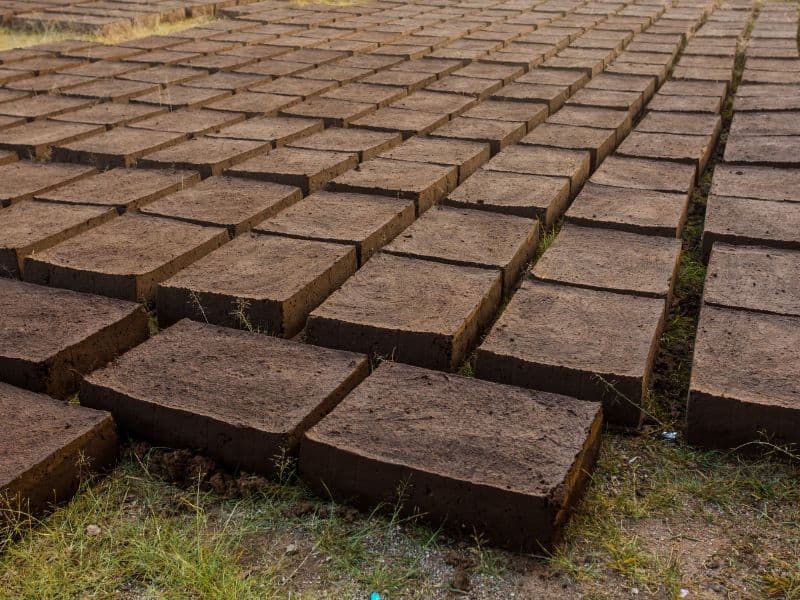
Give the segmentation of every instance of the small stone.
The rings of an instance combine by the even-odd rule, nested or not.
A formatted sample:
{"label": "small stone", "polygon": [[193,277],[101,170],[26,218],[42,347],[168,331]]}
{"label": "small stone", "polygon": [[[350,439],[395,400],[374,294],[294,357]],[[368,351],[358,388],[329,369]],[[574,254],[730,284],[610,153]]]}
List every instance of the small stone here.
{"label": "small stone", "polygon": [[290,556],[294,555],[298,553],[298,547],[294,544],[288,544],[285,550],[285,555]]}
{"label": "small stone", "polygon": [[90,524],[86,526],[85,532],[87,536],[93,537],[97,537],[102,533],[102,529],[98,525],[94,524]]}

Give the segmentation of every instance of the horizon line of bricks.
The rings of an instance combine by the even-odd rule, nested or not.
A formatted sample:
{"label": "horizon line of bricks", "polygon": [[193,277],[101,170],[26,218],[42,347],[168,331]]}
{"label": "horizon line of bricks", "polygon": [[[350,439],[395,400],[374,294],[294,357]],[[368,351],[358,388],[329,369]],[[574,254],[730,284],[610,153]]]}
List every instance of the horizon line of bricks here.
{"label": "horizon line of bricks", "polygon": [[708,266],[694,357],[687,415],[688,437],[692,443],[713,447],[736,447],[764,443],[800,448],[800,257],[800,64],[797,45],[798,21],[797,7],[769,1],[761,7],[746,49],[746,61],[733,106],[733,116],[722,162],[716,166],[708,200],[702,247]]}
{"label": "horizon line of bricks", "polygon": [[[231,19],[194,32],[108,47],[50,46],[60,57],[12,54],[17,63],[39,60],[35,76],[8,81],[0,107],[35,105],[38,115],[11,113],[0,140],[9,150],[6,174],[17,173],[0,215],[17,222],[16,244],[0,243],[4,268],[30,282],[155,304],[161,325],[187,318],[224,325],[251,327],[288,337],[304,329],[305,340],[338,349],[327,355],[315,347],[180,321],[83,383],[81,402],[111,411],[122,428],[163,442],[200,448],[230,466],[255,465],[268,449],[301,447],[300,470],[310,482],[367,506],[394,492],[398,476],[412,472],[421,483],[411,499],[430,513],[493,531],[493,541],[517,547],[556,540],[566,508],[578,498],[599,446],[599,405],[552,394],[602,401],[610,422],[635,426],[672,287],[689,195],[719,133],[719,111],[732,75],[736,43],[753,8],[750,2],[688,6],[684,3],[539,3],[505,2],[483,9],[476,3],[401,6],[378,3],[316,13],[265,3],[228,10]],[[337,356],[350,366],[298,413],[297,383],[281,406],[296,420],[255,418],[272,436],[240,431],[240,417],[210,403],[212,383],[237,386],[201,350],[204,337],[286,354],[305,348],[308,368]],[[175,362],[177,344],[195,348],[193,373],[173,376],[206,392],[181,401],[149,385],[156,362]],[[43,382],[27,371],[11,383],[61,397],[80,382],[59,372],[72,358],[60,358]],[[532,465],[541,482],[519,481],[513,467],[497,463],[524,440],[548,461]],[[435,373],[458,369],[496,317],[504,293],[512,299],[477,352],[476,375],[530,390]],[[567,225],[514,294],[538,241],[539,222],[552,226],[577,195],[566,216]],[[453,421],[447,444],[474,427],[494,433],[468,444],[455,465],[430,436]],[[462,502],[458,495],[526,507],[535,514],[528,537],[520,538],[517,514]],[[425,369],[385,364],[348,395],[364,376],[364,361],[350,351],[381,354]],[[80,366],[85,373],[142,340],[135,338]],[[17,303],[46,289],[17,284],[8,290]],[[68,162],[43,165],[15,161],[14,151]],[[199,432],[177,414],[217,416]],[[423,400],[435,429],[408,417]],[[528,413],[496,397],[527,395]],[[57,86],[59,95],[12,97]],[[621,263],[597,270],[599,257]],[[373,480],[358,475],[381,464]],[[387,451],[404,454],[392,468]],[[680,48],[682,60],[664,84]],[[498,403],[487,414],[480,398]],[[648,113],[627,136],[645,105]],[[359,459],[340,449],[356,445]],[[276,359],[290,373],[302,369]],[[26,188],[21,175],[40,180]]]}
{"label": "horizon line of bricks", "polygon": [[160,24],[178,22],[184,19],[215,15],[221,8],[256,1],[252,0],[6,0],[0,8],[0,24],[16,30],[41,31],[55,30],[78,34],[106,35],[123,33],[137,27],[154,27]]}

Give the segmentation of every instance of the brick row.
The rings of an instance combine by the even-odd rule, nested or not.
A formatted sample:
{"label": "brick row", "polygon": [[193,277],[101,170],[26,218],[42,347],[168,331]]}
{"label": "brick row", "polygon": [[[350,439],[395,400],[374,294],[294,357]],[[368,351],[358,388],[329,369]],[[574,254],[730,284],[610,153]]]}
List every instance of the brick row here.
{"label": "brick row", "polygon": [[762,6],[745,53],[746,61],[734,102],[734,111],[722,164],[715,169],[706,214],[703,248],[708,266],[694,357],[687,413],[688,437],[693,443],[713,447],[731,447],[766,442],[796,446],[800,441],[800,392],[796,375],[800,366],[795,350],[800,340],[800,242],[798,226],[800,222],[800,165],[796,159],[799,136],[794,100],[800,90],[796,37],[798,24],[796,11],[782,4],[769,2]]}

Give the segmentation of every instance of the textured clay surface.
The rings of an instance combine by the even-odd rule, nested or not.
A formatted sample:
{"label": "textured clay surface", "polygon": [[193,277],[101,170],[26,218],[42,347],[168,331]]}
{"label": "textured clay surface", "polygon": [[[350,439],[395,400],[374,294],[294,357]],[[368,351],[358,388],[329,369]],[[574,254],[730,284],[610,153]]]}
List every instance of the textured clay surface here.
{"label": "textured clay surface", "polygon": [[557,540],[570,508],[582,491],[598,450],[601,413],[598,405],[563,396],[507,386],[384,361],[377,370],[342,401],[328,416],[307,432],[301,446],[300,471],[314,487],[369,507],[395,496],[398,485],[405,480],[407,495],[404,508],[410,513],[418,509],[434,521],[446,521],[449,526],[475,528],[496,544],[517,549],[552,545]]}
{"label": "textured clay surface", "polygon": [[308,317],[307,334],[312,343],[390,356],[399,361],[449,370],[456,369],[477,339],[479,331],[486,325],[499,304],[501,292],[501,275],[495,271],[451,265],[437,262],[381,254],[374,257]]}
{"label": "textured clay surface", "polygon": [[0,383],[0,412],[3,416],[4,435],[0,439],[0,495],[25,511],[36,515],[58,503],[66,502],[78,488],[87,463],[93,471],[111,466],[117,457],[118,443],[114,422],[108,413],[63,403],[46,396]]}
{"label": "textured clay surface", "polygon": [[638,426],[641,415],[639,406],[646,389],[661,329],[664,306],[664,300],[534,282],[524,282],[478,349],[476,367],[478,377],[516,385],[565,394],[588,400],[603,401],[605,418],[614,423],[627,426]]}
{"label": "textured clay surface", "polygon": [[0,278],[0,312],[3,316],[3,326],[0,330],[0,380],[21,387],[63,398],[73,392],[80,374],[100,366],[121,352],[141,342],[148,336],[147,318],[143,308],[132,303],[41,286]]}
{"label": "textured clay surface", "polygon": [[109,410],[122,428],[158,443],[199,449],[232,467],[273,474],[282,451],[295,451],[303,433],[333,407],[369,373],[367,356],[307,345],[262,335],[183,320],[121,357],[106,368],[92,373],[84,379],[80,394],[83,404]]}
{"label": "textured clay surface", "polygon": [[301,329],[308,314],[357,269],[355,246],[267,235],[244,234],[163,282],[158,288],[157,303],[159,316],[166,324],[187,317],[224,325],[243,326],[247,323],[268,333],[291,337]]}
{"label": "textured clay surface", "polygon": [[764,439],[764,432],[768,432],[769,442],[779,444],[800,444],[800,380],[796,377],[800,367],[800,318],[711,307],[707,306],[702,309],[695,348],[687,416],[687,437],[691,443],[714,447],[730,447]]}

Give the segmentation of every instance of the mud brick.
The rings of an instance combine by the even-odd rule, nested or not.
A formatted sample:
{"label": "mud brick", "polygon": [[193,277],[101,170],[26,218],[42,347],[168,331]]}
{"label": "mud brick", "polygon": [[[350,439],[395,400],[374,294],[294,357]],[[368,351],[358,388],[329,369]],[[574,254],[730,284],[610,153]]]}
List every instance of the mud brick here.
{"label": "mud brick", "polygon": [[19,99],[24,98],[31,98],[32,96],[25,92],[3,88],[0,88],[0,103],[5,103],[10,101]]}
{"label": "mud brick", "polygon": [[698,172],[702,172],[713,150],[715,140],[712,136],[696,135],[683,135],[660,133],[642,133],[634,130],[622,143],[617,150],[617,155],[624,157],[662,159],[694,164],[698,167]]}
{"label": "mud brick", "polygon": [[277,116],[282,110],[297,104],[303,100],[301,96],[278,95],[265,93],[241,92],[229,97],[209,103],[206,108],[213,110],[244,114],[248,117],[261,116]]}
{"label": "mud brick", "polygon": [[118,79],[141,82],[163,86],[182,83],[207,76],[208,72],[204,70],[186,67],[166,65],[120,75]]}
{"label": "mud brick", "polygon": [[504,291],[509,292],[525,265],[532,257],[538,241],[539,224],[536,220],[483,211],[458,208],[438,208],[428,211],[386,247],[384,251],[391,254],[458,265],[499,270],[502,274]]}
{"label": "mud brick", "polygon": [[453,166],[449,166],[383,159],[374,159],[361,164],[358,170],[352,170],[332,180],[328,187],[334,191],[374,194],[414,200],[418,215],[424,212],[455,188],[459,170]]}
{"label": "mud brick", "polygon": [[30,72],[21,71],[4,68],[0,68],[0,84],[4,84],[24,79],[29,79],[34,77],[34,73]]}
{"label": "mud brick", "polygon": [[[16,153],[11,151],[0,150],[0,165],[5,165],[17,161],[18,157]],[[2,206],[2,199],[0,199],[0,206]]]}
{"label": "mud brick", "polygon": [[32,201],[18,203],[3,211],[3,220],[0,226],[0,274],[7,277],[19,278],[22,272],[24,259],[27,255],[42,251],[108,220],[117,214],[113,210],[87,206],[70,206]]}
{"label": "mud brick", "polygon": [[663,84],[659,89],[659,94],[666,95],[675,95],[679,96],[690,95],[703,96],[719,98],[720,100],[724,99],[727,92],[727,84],[708,81],[671,80]]}
{"label": "mud brick", "polygon": [[367,103],[372,103],[378,108],[386,106],[406,95],[405,89],[395,87],[360,83],[351,83],[324,93],[321,97],[352,102]]}
{"label": "mud brick", "polygon": [[437,79],[437,74],[414,71],[408,71],[391,69],[378,72],[362,79],[361,82],[371,84],[400,87],[406,90],[408,93],[419,90],[432,83]]}
{"label": "mud brick", "polygon": [[335,84],[341,85],[359,80],[373,73],[373,69],[365,69],[341,66],[337,64],[329,64],[300,73],[297,77],[311,80],[315,80],[326,83],[331,82]]}
{"label": "mud brick", "polygon": [[800,382],[796,377],[800,364],[800,355],[795,351],[800,344],[800,318],[710,307],[704,307],[701,313],[695,350],[687,412],[687,437],[691,443],[716,448],[734,447],[755,441],[795,445],[800,443]]}
{"label": "mud brick", "polygon": [[800,202],[800,172],[796,169],[786,169],[766,167],[731,165],[718,165],[715,169],[711,190],[712,194],[723,196],[745,197],[768,200]]}
{"label": "mud brick", "polygon": [[399,63],[403,62],[403,58],[386,55],[380,55],[368,53],[366,54],[358,54],[341,60],[336,63],[341,66],[356,68],[369,69],[374,72],[383,70]]}
{"label": "mud brick", "polygon": [[379,249],[412,223],[415,217],[414,201],[394,199],[382,196],[346,193],[332,193],[323,191],[311,195],[258,225],[255,232],[346,244],[355,246],[359,265],[363,264]]}
{"label": "mud brick", "polygon": [[0,166],[0,204],[5,206],[17,202],[30,199],[35,195],[75,181],[88,176],[96,172],[94,168],[70,164],[42,163],[23,161],[16,161]]}
{"label": "mud brick", "polygon": [[141,215],[126,214],[27,259],[24,266],[25,279],[32,282],[136,301],[148,300],[153,297],[157,284],[224,243],[229,237],[224,229],[198,226],[193,224]]}
{"label": "mud brick", "polygon": [[[794,86],[775,86],[765,85],[749,86],[745,85],[740,86],[734,99],[734,114],[741,114],[746,111],[800,111],[800,91]],[[766,94],[749,93],[755,88],[769,88]]]}
{"label": "mud brick", "polygon": [[648,114],[637,124],[636,132],[655,133],[663,133],[702,136],[710,136],[715,139],[718,137],[721,127],[721,118],[717,115],[690,115],[677,113],[657,112]]}
{"label": "mud brick", "polygon": [[489,97],[493,93],[501,88],[503,84],[502,80],[485,79],[473,77],[462,77],[455,75],[450,75],[427,86],[425,90],[433,92],[451,93],[456,94],[473,97],[479,100]]}
{"label": "mud brick", "polygon": [[431,48],[427,46],[407,44],[387,44],[379,46],[373,53],[375,54],[401,56],[410,59],[419,59],[431,53]]}
{"label": "mud brick", "polygon": [[379,131],[400,132],[405,139],[414,135],[425,135],[444,124],[450,119],[446,113],[433,113],[416,110],[409,110],[391,107],[384,107],[371,114],[351,121],[353,126]]}
{"label": "mud brick", "polygon": [[134,209],[167,194],[191,185],[200,179],[198,173],[191,171],[130,169],[119,168],[107,171],[49,191],[37,194],[36,199],[59,203],[93,205],[116,208],[120,212]]}
{"label": "mud brick", "polygon": [[142,49],[128,46],[116,45],[97,44],[88,47],[72,49],[61,53],[62,57],[63,56],[87,59],[93,61],[121,61],[133,56],[145,53]]}
{"label": "mud brick", "polygon": [[147,66],[141,63],[121,62],[110,60],[103,60],[97,62],[87,63],[70,71],[71,74],[85,76],[95,78],[112,78],[127,73],[147,68]]}
{"label": "mud brick", "polygon": [[703,255],[707,259],[715,242],[724,242],[729,244],[746,245],[750,244],[773,247],[800,250],[800,203],[762,200],[719,196],[713,194],[709,196],[704,230],[702,240]]}
{"label": "mud brick", "polygon": [[568,222],[583,226],[601,227],[640,234],[679,237],[687,216],[689,197],[688,192],[680,193],[633,189],[600,185],[589,182],[582,189],[564,216]]}
{"label": "mud brick", "polygon": [[102,470],[113,465],[118,455],[118,441],[113,419],[108,413],[64,403],[45,396],[0,383],[0,410],[4,415],[5,433],[1,447],[3,459],[0,463],[0,495],[9,506],[26,514],[37,515],[49,509],[56,503],[62,503],[70,499],[86,476],[86,464],[93,470]]}
{"label": "mud brick", "polygon": [[357,270],[356,248],[352,245],[331,243],[271,235],[243,234],[160,284],[157,295],[157,308],[161,322],[168,323],[187,317],[224,325],[242,326],[246,323],[268,333],[291,337],[301,330],[308,314]]}
{"label": "mud brick", "polygon": [[223,138],[264,141],[269,143],[274,147],[279,147],[317,132],[322,132],[324,125],[322,120],[280,117],[265,117],[247,120],[222,129],[216,133],[208,134],[212,138]]}
{"label": "mud brick", "polygon": [[144,214],[170,218],[200,225],[226,227],[231,237],[241,234],[267,218],[273,216],[302,198],[301,189],[283,185],[237,178],[223,177],[212,177],[190,188],[168,195],[139,209]]}
{"label": "mud brick", "polygon": [[585,73],[572,70],[550,69],[534,69],[514,80],[518,83],[555,86],[563,88],[566,85],[568,90],[567,94],[570,96],[586,85],[589,80],[589,76]]}
{"label": "mud brick", "polygon": [[370,160],[385,151],[395,147],[402,142],[402,135],[398,133],[368,130],[364,129],[332,127],[306,137],[298,138],[290,143],[290,147],[304,148],[316,150],[339,151],[357,154],[359,162]]}
{"label": "mud brick", "polygon": [[351,153],[322,151],[296,148],[282,147],[266,155],[250,159],[228,170],[226,174],[257,179],[300,187],[305,194],[321,189],[330,180],[358,164],[358,157]]}
{"label": "mud brick", "polygon": [[[788,71],[759,71],[747,69],[743,72],[742,82],[747,83],[776,84],[781,84],[796,85],[800,84],[800,73]],[[726,73],[726,69],[706,69],[706,71],[712,71],[715,80],[721,80]],[[702,70],[698,69],[699,73],[693,78],[711,79],[711,75],[702,76]],[[727,72],[729,80],[731,72]]]}
{"label": "mud brick", "polygon": [[600,228],[589,228],[570,225],[562,229],[548,249],[532,269],[533,277],[542,281],[593,289],[666,299],[665,307],[669,305],[681,249],[681,241],[675,238],[651,236]]}
{"label": "mud brick", "polygon": [[[492,543],[518,550],[548,547],[557,542],[570,509],[581,496],[599,448],[602,417],[599,406],[563,396],[505,386],[385,361],[321,422],[307,432],[301,444],[300,474],[313,488],[369,509],[394,497],[400,484],[408,491],[404,511],[425,513],[428,519],[479,531]],[[480,439],[452,453],[460,439],[457,433],[441,435],[443,431],[481,431]]]}
{"label": "mud brick", "polygon": [[266,59],[240,68],[235,71],[236,73],[253,74],[274,78],[283,76],[294,75],[307,70],[314,68],[311,64],[286,61],[281,61]]}
{"label": "mud brick", "polygon": [[618,425],[637,427],[641,419],[641,405],[646,393],[661,329],[665,300],[581,288],[525,281],[516,293],[477,352],[477,377],[550,392],[567,394],[581,399],[602,401],[604,414],[608,421]]}
{"label": "mud brick", "polygon": [[242,91],[251,86],[260,84],[270,80],[270,76],[264,75],[230,72],[218,72],[206,77],[195,79],[180,84],[187,87],[230,90],[236,92]]}
{"label": "mud brick", "polygon": [[724,160],[729,163],[791,167],[800,166],[800,136],[737,136],[731,135],[725,147]]}
{"label": "mud brick", "polygon": [[531,145],[553,147],[588,151],[591,156],[591,168],[596,169],[599,165],[614,149],[616,145],[616,135],[613,130],[544,123],[535,128],[531,133],[522,138],[521,143]]}
{"label": "mud brick", "polygon": [[[184,320],[125,355],[107,368],[88,375],[82,384],[81,399],[87,405],[108,407],[121,427],[156,443],[197,449],[230,467],[268,474],[277,474],[277,458],[286,453],[295,453],[303,433],[329,411],[369,373],[369,362],[363,355],[315,347],[268,336]],[[164,378],[152,378],[152,369],[157,365]]]}
{"label": "mud brick", "polygon": [[76,110],[92,105],[92,101],[53,95],[40,95],[13,101],[5,102],[0,105],[0,115],[5,115],[13,117],[22,117],[30,120],[50,117]]}
{"label": "mud brick", "polygon": [[223,170],[248,159],[268,151],[270,143],[266,141],[260,141],[202,137],[172,146],[145,156],[138,163],[140,167],[189,169],[199,171],[202,177],[207,177],[221,174]]}
{"label": "mud brick", "polygon": [[310,97],[332,90],[338,86],[337,81],[324,81],[312,78],[292,77],[281,77],[269,82],[249,87],[250,91],[272,95],[296,96],[304,100]]}
{"label": "mud brick", "polygon": [[524,122],[506,121],[459,117],[432,132],[432,136],[455,140],[464,140],[489,144],[492,154],[496,154],[502,149],[518,142],[525,135],[526,127]]}
{"label": "mud brick", "polygon": [[53,155],[55,159],[96,165],[100,167],[117,166],[134,166],[139,158],[148,152],[152,152],[180,142],[186,139],[185,135],[181,133],[154,131],[143,129],[135,129],[128,127],[119,127],[80,141],[58,146],[53,149]]}
{"label": "mud brick", "polygon": [[587,89],[614,91],[619,91],[638,92],[642,94],[643,101],[646,102],[651,99],[655,92],[656,88],[656,82],[654,78],[645,76],[619,75],[603,73],[594,78],[585,85]]}
{"label": "mud brick", "polygon": [[524,123],[528,132],[547,118],[549,111],[547,104],[523,102],[509,102],[486,100],[474,107],[463,113],[463,117]]}
{"label": "mud brick", "polygon": [[635,91],[617,91],[588,88],[583,88],[567,100],[567,105],[582,106],[593,108],[605,108],[627,112],[633,116],[637,115],[641,112],[643,103],[643,96],[641,92]]}
{"label": "mud brick", "polygon": [[731,137],[737,136],[800,136],[800,111],[788,111],[786,112],[747,112],[734,115],[730,128]]}
{"label": "mud brick", "polygon": [[514,66],[520,66],[526,69],[533,69],[544,61],[553,51],[553,47],[545,47],[541,49],[537,46],[530,44],[514,44],[512,43],[494,53],[485,56],[479,57],[479,61],[491,64],[496,64]]}
{"label": "mud brick", "polygon": [[695,165],[675,163],[676,162],[610,156],[591,177],[591,182],[602,185],[613,186],[624,188],[670,192],[689,193],[693,189],[697,170]]}
{"label": "mud brick", "polygon": [[93,78],[63,73],[55,73],[36,77],[31,77],[5,83],[4,88],[29,92],[36,94],[45,94],[61,92],[80,85],[92,82]]}
{"label": "mud brick", "polygon": [[131,128],[151,130],[155,132],[170,132],[181,133],[187,136],[197,136],[212,132],[216,132],[223,128],[245,120],[245,114],[241,113],[210,110],[202,109],[185,109],[174,111],[130,124]]}
{"label": "mud brick", "polygon": [[659,93],[654,96],[647,106],[648,111],[659,111],[683,113],[700,113],[719,114],[721,110],[721,99],[708,96],[687,96],[667,95]]}
{"label": "mud brick", "polygon": [[119,43],[119,46],[148,50],[164,48],[182,43],[183,43],[184,39],[165,35],[152,35],[136,39],[124,41]]}
{"label": "mud brick", "polygon": [[492,96],[492,100],[507,101],[519,101],[539,103],[543,103],[547,105],[551,113],[558,110],[564,103],[568,96],[568,87],[564,86],[541,84],[512,83],[497,91]]}
{"label": "mud brick", "polygon": [[442,139],[413,137],[393,149],[381,154],[381,158],[419,162],[430,162],[435,164],[450,165],[458,167],[458,181],[462,182],[490,158],[490,148],[488,144],[454,139]]}
{"label": "mud brick", "polygon": [[704,304],[709,305],[791,316],[800,318],[800,252],[753,246],[735,246],[718,243],[713,246],[703,296]]}
{"label": "mud brick", "polygon": [[698,68],[702,69],[707,68],[715,70],[727,70],[732,78],[735,59],[735,56],[704,56],[687,54],[682,56],[679,65],[681,67]]}
{"label": "mud brick", "polygon": [[123,103],[107,102],[105,103],[97,104],[84,108],[50,117],[51,120],[74,123],[84,123],[101,125],[109,129],[114,127],[131,123],[165,113],[170,109],[164,107]]}
{"label": "mud brick", "polygon": [[331,98],[319,97],[313,97],[301,103],[293,105],[280,111],[287,116],[322,118],[326,126],[333,126],[346,127],[356,120],[375,111],[376,107],[373,103],[353,102]]}
{"label": "mud brick", "polygon": [[167,72],[173,68],[182,68],[180,67],[174,67],[177,63],[184,62],[190,59],[202,56],[200,53],[172,51],[168,49],[164,50],[155,50],[141,54],[138,54],[127,59],[132,62],[139,62],[151,65],[156,65],[153,69],[163,69]]}
{"label": "mud brick", "polygon": [[76,390],[81,374],[93,370],[146,339],[148,335],[147,317],[143,308],[131,303],[34,285],[0,277],[0,307],[4,320],[4,327],[0,329],[0,381],[59,398],[66,398]]}
{"label": "mud brick", "polygon": [[477,103],[474,98],[468,98],[458,94],[453,94],[433,92],[421,90],[393,103],[391,107],[429,113],[444,114],[452,119]]}
{"label": "mud brick", "polygon": [[185,108],[193,108],[200,107],[215,101],[223,99],[231,94],[229,91],[186,87],[178,85],[170,85],[163,88],[158,88],[152,92],[133,98],[132,101],[136,103],[142,103],[169,107],[170,109]]}
{"label": "mud brick", "polygon": [[21,125],[27,122],[25,118],[21,117],[14,117],[10,116],[0,115],[0,130],[6,129],[20,125]]}
{"label": "mud brick", "polygon": [[104,131],[102,126],[72,123],[63,123],[45,120],[28,123],[0,131],[0,147],[16,151],[21,155],[33,158],[49,158],[52,146],[85,139]]}
{"label": "mud brick", "polygon": [[568,178],[571,183],[571,194],[574,195],[589,175],[591,164],[591,157],[589,152],[532,146],[512,146],[493,158],[484,168],[488,170]]}
{"label": "mud brick", "polygon": [[675,57],[664,53],[629,51],[622,54],[616,62],[611,66],[615,66],[620,63],[651,68],[669,68],[673,66]]}
{"label": "mud brick", "polygon": [[124,102],[132,98],[151,93],[159,89],[155,83],[132,81],[128,81],[117,79],[93,79],[86,83],[64,90],[62,93],[68,96],[82,98],[105,101]]}
{"label": "mud brick", "polygon": [[451,206],[484,210],[530,218],[538,218],[549,228],[562,213],[568,202],[570,190],[570,180],[565,177],[550,177],[480,169],[446,197],[444,203]]}
{"label": "mud brick", "polygon": [[507,84],[516,79],[524,73],[524,68],[519,66],[475,62],[468,65],[453,72],[454,76],[496,80],[501,80],[503,85]]}
{"label": "mud brick", "polygon": [[606,68],[605,72],[610,74],[627,75],[652,76],[656,79],[659,84],[664,83],[667,75],[667,66],[659,64],[640,64],[625,62],[618,60]]}
{"label": "mud brick", "polygon": [[672,72],[671,77],[677,80],[700,80],[729,83],[732,78],[732,73],[730,69],[723,68],[695,67],[685,67],[678,64]]}
{"label": "mud brick", "polygon": [[632,117],[628,112],[609,109],[578,106],[567,106],[548,118],[549,123],[615,130],[618,145],[628,134],[632,126]]}
{"label": "mud brick", "polygon": [[[318,67],[324,64],[331,63],[350,55],[346,52],[330,50],[323,50],[315,48],[303,48],[289,53],[280,55],[276,60],[287,60],[293,62],[298,62],[310,64]],[[269,43],[274,44],[278,40],[274,40]]]}
{"label": "mud brick", "polygon": [[70,69],[81,65],[83,61],[69,58],[49,56],[36,57],[14,62],[4,65],[4,69],[21,71],[36,75],[44,75],[61,71],[69,71]]}
{"label": "mud brick", "polygon": [[326,301],[308,316],[307,334],[310,341],[319,345],[375,353],[384,356],[392,356],[395,360],[447,370],[456,370],[476,342],[481,329],[487,325],[499,303],[502,286],[500,272],[389,255],[380,254],[375,256]]}

